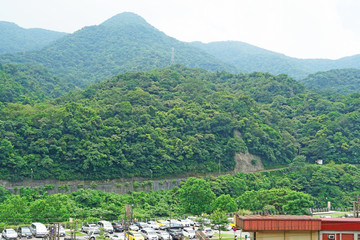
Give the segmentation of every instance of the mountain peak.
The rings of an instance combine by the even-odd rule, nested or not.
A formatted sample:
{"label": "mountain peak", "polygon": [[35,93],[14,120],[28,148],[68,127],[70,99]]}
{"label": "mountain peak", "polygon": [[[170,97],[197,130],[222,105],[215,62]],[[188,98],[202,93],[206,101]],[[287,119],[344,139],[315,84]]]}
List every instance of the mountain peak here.
{"label": "mountain peak", "polygon": [[149,25],[142,17],[134,13],[130,12],[123,12],[112,17],[101,24],[101,25],[110,26],[125,25],[134,24]]}

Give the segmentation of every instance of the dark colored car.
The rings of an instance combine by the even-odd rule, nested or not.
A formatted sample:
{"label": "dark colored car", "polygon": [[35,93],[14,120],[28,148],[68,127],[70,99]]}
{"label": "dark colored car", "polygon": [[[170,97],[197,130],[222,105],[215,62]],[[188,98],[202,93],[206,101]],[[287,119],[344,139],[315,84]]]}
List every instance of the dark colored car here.
{"label": "dark colored car", "polygon": [[123,232],[124,230],[124,228],[122,224],[117,222],[113,222],[112,225],[114,229],[114,232]]}
{"label": "dark colored car", "polygon": [[166,225],[164,225],[159,227],[160,230],[177,229],[180,229],[180,232],[183,227],[181,224],[173,223],[172,222],[170,227],[170,223]]}
{"label": "dark colored car", "polygon": [[28,227],[19,227],[17,231],[18,232],[18,236],[21,237],[32,238],[32,234],[30,228]]}
{"label": "dark colored car", "polygon": [[168,231],[170,235],[173,239],[174,240],[182,240],[184,236],[181,230],[182,229],[169,229]]}

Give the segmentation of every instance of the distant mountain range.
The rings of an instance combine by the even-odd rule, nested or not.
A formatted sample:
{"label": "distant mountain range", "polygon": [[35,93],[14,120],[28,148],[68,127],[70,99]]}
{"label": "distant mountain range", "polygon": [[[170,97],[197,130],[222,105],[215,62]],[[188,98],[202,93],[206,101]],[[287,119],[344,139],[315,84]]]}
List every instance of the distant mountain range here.
{"label": "distant mountain range", "polygon": [[310,74],[307,78],[300,80],[301,83],[310,88],[318,90],[327,91],[331,91],[339,93],[344,95],[353,93],[360,92],[360,69],[335,69],[324,72],[318,72],[314,74]]}
{"label": "distant mountain range", "polygon": [[226,41],[224,42],[214,42],[206,44],[199,42],[193,42],[191,45],[202,49],[219,59],[231,65],[236,67],[238,71],[246,73],[257,72],[268,72],[274,74],[286,74],[296,79],[302,79],[313,73],[320,71],[326,71],[331,69],[350,68],[360,68],[360,54],[349,57],[345,57],[337,60],[323,59],[301,59],[289,57],[285,55],[260,48],[243,42],[231,41]]}
{"label": "distant mountain range", "polygon": [[168,36],[153,27],[138,15],[131,13],[123,13],[115,16],[97,26],[86,27],[72,34],[66,36],[39,50],[14,54],[2,55],[0,59],[4,63],[11,63],[11,62],[41,65],[49,69],[53,73],[65,77],[69,81],[79,86],[83,87],[89,84],[123,72],[132,72],[165,67],[171,65],[172,53],[172,49],[174,49],[174,62],[195,68],[202,68],[211,71],[223,70],[235,72],[236,68],[226,64],[202,50]]}
{"label": "distant mountain range", "polygon": [[65,33],[36,28],[26,29],[22,28],[15,24],[10,22],[0,21],[0,30],[1,34],[0,49],[0,54],[8,53],[12,53],[37,49],[39,49],[60,38],[68,34]]}
{"label": "distant mountain range", "polygon": [[[48,69],[50,73],[54,74],[58,77],[64,79],[69,83],[80,87],[84,87],[90,84],[123,72],[129,72],[142,71],[169,66],[172,62],[194,68],[202,68],[209,71],[226,71],[234,73],[267,72],[274,74],[286,74],[298,80],[306,78],[309,74],[334,69],[347,68],[360,69],[360,54],[335,60],[323,59],[299,59],[263,49],[246,43],[230,41],[226,42],[215,42],[206,44],[198,42],[188,43],[182,42],[166,35],[149,24],[141,17],[133,13],[126,12],[117,15],[97,26],[86,27],[72,34],[67,35],[58,33],[49,44],[37,50],[1,55],[0,60],[1,64],[14,63],[22,63],[41,66]],[[14,45],[22,45],[11,31],[1,35],[2,39],[13,39]],[[4,48],[1,41],[0,48]]]}

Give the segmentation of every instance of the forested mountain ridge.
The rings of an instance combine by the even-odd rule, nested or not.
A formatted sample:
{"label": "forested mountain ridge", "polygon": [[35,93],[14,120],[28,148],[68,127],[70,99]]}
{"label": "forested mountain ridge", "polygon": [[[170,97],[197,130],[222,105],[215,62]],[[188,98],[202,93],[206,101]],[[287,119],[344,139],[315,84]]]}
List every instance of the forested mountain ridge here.
{"label": "forested mountain ridge", "polygon": [[323,72],[319,72],[310,75],[306,78],[299,81],[309,88],[325,91],[331,91],[336,92],[341,94],[360,93],[360,69],[334,69],[329,71]]}
{"label": "forested mountain ridge", "polygon": [[207,53],[186,43],[181,42],[173,38],[167,36],[147,23],[144,19],[137,15],[132,13],[122,13],[117,15],[97,26],[86,27],[72,34],[70,34],[56,41],[40,50],[0,56],[0,61],[4,63],[9,63],[13,62],[44,66],[52,73],[65,79],[70,83],[82,87],[123,72],[131,72],[147,70],[161,67],[165,67],[171,64],[172,54],[172,48],[174,48],[174,62],[186,65],[190,67],[201,68],[212,71],[223,70],[235,70],[229,65],[224,63]]}
{"label": "forested mountain ridge", "polygon": [[[10,103],[1,107],[0,123],[1,177],[13,180],[19,180],[30,175],[30,168],[34,169],[34,178],[41,179],[52,177],[59,179],[103,179],[138,176],[150,177],[150,168],[157,177],[188,172],[205,172],[218,171],[219,161],[221,162],[221,171],[232,170],[235,165],[234,156],[235,152],[249,152],[260,157],[265,166],[288,165],[300,154],[309,162],[319,159],[338,162],[359,163],[360,149],[359,112],[360,94],[344,96],[323,96],[306,90],[302,85],[285,75],[274,76],[268,73],[234,74],[223,72],[209,73],[204,70],[189,69],[182,66],[173,66],[169,68],[154,70],[149,72],[125,73],[108,80],[90,86],[83,91],[68,94],[49,103],[40,103],[32,106]],[[234,136],[234,130],[240,131],[241,138]]]}
{"label": "forested mountain ridge", "polygon": [[65,36],[68,33],[65,33],[36,28],[28,29],[24,29],[13,23],[2,21],[0,21],[0,30],[1,34],[0,49],[0,54],[11,53],[26,51],[37,49],[39,49],[60,38]]}
{"label": "forested mountain ridge", "polygon": [[12,103],[16,102],[26,104],[31,104],[59,97],[63,95],[67,92],[74,89],[74,86],[70,86],[63,82],[59,79],[50,74],[47,70],[37,66],[34,66],[15,64],[0,65],[0,103]]}
{"label": "forested mountain ridge", "polygon": [[286,74],[298,80],[305,78],[310,74],[320,71],[326,71],[331,69],[348,68],[355,68],[360,69],[360,54],[335,60],[325,59],[302,59],[294,58],[278,53],[257,47],[243,42],[235,41],[226,41],[222,42],[213,42],[209,43],[193,42],[192,45],[202,49],[217,58],[236,67],[238,71],[245,73],[258,72],[268,72],[274,74]]}

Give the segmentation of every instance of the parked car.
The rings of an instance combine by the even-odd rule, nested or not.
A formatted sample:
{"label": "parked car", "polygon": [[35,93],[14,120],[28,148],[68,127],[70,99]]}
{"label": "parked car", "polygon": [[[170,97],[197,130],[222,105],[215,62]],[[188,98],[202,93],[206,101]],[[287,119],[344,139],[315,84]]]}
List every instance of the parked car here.
{"label": "parked car", "polygon": [[2,232],[2,238],[6,239],[7,240],[16,240],[18,238],[18,234],[17,233],[14,229],[10,228],[6,229],[5,228]]}
{"label": "parked car", "polygon": [[100,231],[98,230],[89,230],[85,236],[84,238],[87,239],[91,240],[95,240],[99,235],[100,237]]}
{"label": "parked car", "polygon": [[162,226],[167,224],[169,223],[165,220],[162,220],[160,219],[156,221],[159,226]]}
{"label": "parked car", "polygon": [[150,225],[146,224],[148,223],[142,222],[136,222],[135,225],[137,225],[139,228],[140,229],[150,228]]}
{"label": "parked car", "polygon": [[48,231],[45,225],[41,223],[37,222],[33,223],[31,223],[30,228],[31,231],[34,237],[46,237],[48,235]]}
{"label": "parked car", "polygon": [[164,231],[157,230],[156,232],[159,240],[172,240],[172,238],[170,234],[168,232]]}
{"label": "parked car", "polygon": [[18,235],[20,237],[32,238],[32,234],[30,229],[31,228],[22,226],[17,229]]}
{"label": "parked car", "polygon": [[183,237],[184,236],[181,229],[169,229],[168,231],[173,240],[181,240]]}
{"label": "parked car", "polygon": [[145,229],[141,229],[140,232],[143,236],[145,240],[158,240],[158,237],[155,231],[151,228],[143,228]]}
{"label": "parked car", "polygon": [[206,234],[204,235],[207,235],[207,237],[212,238],[213,236],[213,232],[211,228],[206,228],[202,231]]}
{"label": "parked car", "polygon": [[128,231],[126,232],[125,233],[125,239],[128,240],[144,240],[144,238],[142,234],[141,234],[136,231]]}
{"label": "parked car", "polygon": [[170,226],[170,223],[167,224],[159,227],[160,230],[177,229],[182,229],[183,227],[182,225],[177,223],[172,223],[172,221]]}
{"label": "parked car", "polygon": [[178,219],[178,223],[182,225],[184,227],[190,227],[191,225],[190,221],[186,219]]}
{"label": "parked car", "polygon": [[184,228],[182,232],[184,236],[189,238],[190,239],[194,239],[196,237],[195,230],[191,228]]}
{"label": "parked car", "polygon": [[112,225],[115,233],[116,232],[123,232],[124,230],[124,228],[122,224],[117,222],[113,222]]}
{"label": "parked car", "polygon": [[109,237],[113,240],[125,240],[125,233],[121,233],[119,234],[115,234]]}
{"label": "parked car", "polygon": [[133,231],[138,231],[139,229],[140,228],[136,225],[130,225],[128,228],[128,230]]}
{"label": "parked car", "polygon": [[99,227],[95,224],[84,224],[81,229],[82,232],[87,233],[91,231],[99,231]]}
{"label": "parked car", "polygon": [[158,230],[160,226],[159,225],[156,221],[148,221],[147,224],[152,228],[155,230]]}
{"label": "parked car", "polygon": [[97,225],[98,225],[99,228],[104,228],[106,232],[110,233],[111,235],[114,231],[112,224],[108,221],[98,221]]}

